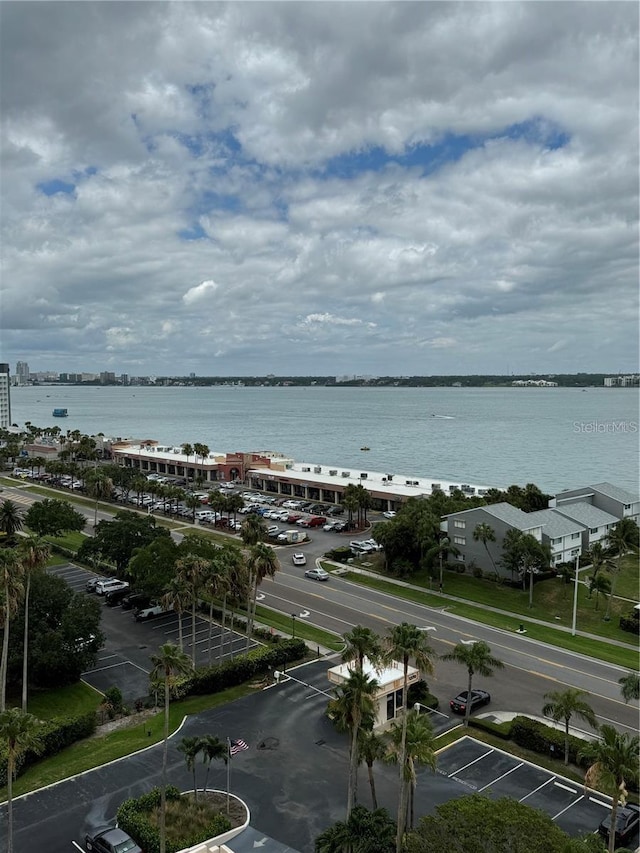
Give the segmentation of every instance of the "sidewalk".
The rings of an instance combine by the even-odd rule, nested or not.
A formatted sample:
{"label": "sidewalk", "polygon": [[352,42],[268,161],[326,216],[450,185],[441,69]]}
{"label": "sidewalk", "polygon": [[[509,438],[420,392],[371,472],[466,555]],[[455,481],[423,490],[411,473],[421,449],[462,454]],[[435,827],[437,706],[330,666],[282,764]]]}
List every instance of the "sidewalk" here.
{"label": "sidewalk", "polygon": [[[571,628],[531,617],[524,614],[517,614],[470,600],[448,595],[434,590],[428,590],[423,587],[393,578],[387,575],[382,575],[352,565],[348,566],[334,561],[324,559],[322,561],[340,569],[383,581],[394,585],[441,598],[444,603],[448,601],[465,605],[472,606],[513,619],[514,625],[518,625],[522,622],[528,622],[569,634],[571,634]],[[620,641],[595,635],[584,631],[576,630],[576,636],[582,637],[602,642],[616,647],[633,650],[633,646]],[[514,626],[514,631],[518,630]]]}

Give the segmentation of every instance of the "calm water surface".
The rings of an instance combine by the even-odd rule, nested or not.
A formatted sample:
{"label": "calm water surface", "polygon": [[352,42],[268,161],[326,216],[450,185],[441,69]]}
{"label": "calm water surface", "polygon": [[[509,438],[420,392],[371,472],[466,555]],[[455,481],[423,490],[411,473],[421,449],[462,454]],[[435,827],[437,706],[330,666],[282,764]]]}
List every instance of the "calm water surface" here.
{"label": "calm water surface", "polygon": [[[22,426],[26,420],[42,427],[58,424],[64,431],[78,429],[83,433],[157,440],[169,444],[203,442],[213,451],[277,450],[305,462],[428,477],[500,485],[534,482],[548,492],[605,480],[638,491],[638,389],[383,388],[249,388],[37,387],[11,388],[12,420]],[[70,417],[56,420],[51,415],[53,407],[67,407]]]}

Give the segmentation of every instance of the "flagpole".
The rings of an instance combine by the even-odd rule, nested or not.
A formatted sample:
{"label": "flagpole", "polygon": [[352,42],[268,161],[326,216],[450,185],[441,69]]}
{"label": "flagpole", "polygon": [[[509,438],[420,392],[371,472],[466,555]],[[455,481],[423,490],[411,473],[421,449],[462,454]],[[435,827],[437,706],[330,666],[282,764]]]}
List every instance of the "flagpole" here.
{"label": "flagpole", "polygon": [[230,776],[231,754],[231,743],[229,737],[227,737],[227,814],[229,814],[230,806]]}

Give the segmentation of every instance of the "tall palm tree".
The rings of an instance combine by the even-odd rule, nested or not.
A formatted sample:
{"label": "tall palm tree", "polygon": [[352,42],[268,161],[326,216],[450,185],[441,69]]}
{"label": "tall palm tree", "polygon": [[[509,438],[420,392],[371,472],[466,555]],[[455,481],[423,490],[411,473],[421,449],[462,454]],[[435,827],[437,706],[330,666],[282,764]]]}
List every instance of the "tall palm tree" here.
{"label": "tall palm tree", "polygon": [[607,607],[604,620],[609,622],[612,599],[614,595],[615,585],[616,581],[620,574],[621,562],[624,555],[630,551],[637,550],[637,526],[629,524],[627,519],[623,519],[616,524],[606,537],[606,544],[616,557],[616,566],[612,583],[611,593],[607,602]]}
{"label": "tall palm tree", "polygon": [[97,519],[98,505],[99,501],[107,499],[111,496],[113,489],[113,482],[104,472],[98,469],[87,472],[84,481],[87,493],[95,499],[94,508],[94,530],[97,525]]}
{"label": "tall palm tree", "polygon": [[196,607],[204,576],[208,566],[208,561],[202,558],[192,554],[188,554],[183,558],[179,559],[176,563],[177,574],[188,587],[190,593],[192,622],[191,641],[192,644],[191,653],[192,664],[195,668],[196,649]]}
{"label": "tall palm tree", "polygon": [[18,553],[24,579],[24,619],[23,652],[22,697],[22,711],[27,712],[28,690],[28,643],[29,621],[29,603],[32,577],[44,569],[48,561],[51,551],[51,547],[48,543],[36,536],[31,536],[20,543]]}
{"label": "tall palm tree", "polygon": [[621,692],[626,704],[631,699],[640,700],[640,674],[636,672],[632,671],[625,676],[619,679],[618,682],[621,686]]}
{"label": "tall palm tree", "polygon": [[548,700],[542,709],[543,715],[551,717],[556,722],[564,721],[565,727],[565,748],[564,761],[565,765],[569,765],[569,745],[570,735],[569,730],[571,718],[575,716],[584,720],[597,730],[598,724],[594,711],[585,699],[589,694],[585,691],[573,688],[569,688],[563,691],[553,691],[545,693],[544,698]]}
{"label": "tall palm tree", "polygon": [[361,728],[358,741],[358,758],[360,763],[364,762],[367,766],[369,783],[371,792],[372,804],[373,811],[378,808],[374,774],[373,773],[373,766],[376,761],[381,761],[385,755],[387,750],[385,740],[372,729],[368,730]]}
{"label": "tall palm tree", "polygon": [[188,488],[189,482],[189,472],[188,468],[190,456],[193,454],[194,450],[193,446],[189,443],[185,443],[180,446],[182,451],[186,457],[187,461],[185,467],[185,481]]}
{"label": "tall palm tree", "polygon": [[413,658],[418,669],[424,674],[433,674],[433,666],[432,659],[434,653],[428,642],[427,634],[416,626],[405,622],[391,628],[387,640],[387,659],[395,661],[401,661],[403,666],[403,708],[402,731],[399,757],[400,771],[400,791],[398,811],[396,842],[396,853],[402,853],[403,841],[405,835],[408,792],[404,772],[404,768],[406,760],[406,737],[408,710],[408,673],[409,661]]}
{"label": "tall palm tree", "polygon": [[266,526],[262,516],[255,514],[249,514],[242,523],[242,527],[240,532],[240,536],[244,544],[248,547],[252,547],[261,542],[266,534]]}
{"label": "tall palm tree", "polygon": [[22,518],[18,506],[12,501],[6,498],[0,505],[0,530],[6,534],[8,544],[12,544],[14,540],[16,533],[22,529]]}
{"label": "tall palm tree", "polygon": [[589,598],[595,590],[596,595],[595,604],[595,610],[598,611],[599,607],[599,598],[601,594],[609,601],[611,600],[612,582],[606,575],[600,574],[590,576],[589,583]]}
{"label": "tall palm tree", "polygon": [[456,556],[460,554],[459,549],[451,543],[451,540],[445,536],[435,543],[426,553],[425,558],[429,565],[437,558],[439,562],[439,591],[443,592],[443,565],[448,559],[449,554]]}
{"label": "tall palm tree", "polygon": [[351,631],[344,634],[345,647],[342,653],[343,662],[356,661],[356,671],[363,672],[364,661],[366,657],[374,666],[379,664],[383,656],[383,649],[381,639],[369,628],[357,624]]}
{"label": "tall palm tree", "polygon": [[256,607],[258,587],[266,577],[274,577],[279,567],[279,563],[274,551],[269,545],[259,542],[251,548],[248,561],[248,566],[252,583],[252,590],[247,623],[247,649],[248,649],[252,633]]}
{"label": "tall palm tree", "polygon": [[184,651],[183,634],[182,615],[188,607],[191,599],[189,586],[183,577],[176,575],[170,581],[161,600],[161,604],[165,610],[171,610],[175,611],[178,617],[178,645],[181,651]]}
{"label": "tall palm tree", "polygon": [[496,539],[495,532],[489,523],[479,523],[475,528],[473,532],[473,540],[481,542],[485,549],[495,572],[497,572],[495,563],[488,546],[489,542],[495,543]]}
{"label": "tall palm tree", "polygon": [[614,853],[616,840],[615,834],[618,806],[626,804],[627,794],[626,783],[631,780],[637,780],[640,755],[640,739],[637,735],[632,737],[628,734],[620,734],[612,726],[604,724],[600,730],[600,739],[585,746],[579,754],[579,758],[586,758],[590,765],[585,775],[585,785],[597,786],[612,797],[611,818],[611,829],[608,847],[609,853]]}
{"label": "tall palm tree", "polygon": [[379,686],[378,682],[362,672],[351,671],[349,677],[335,689],[335,698],[331,703],[331,709],[336,718],[338,727],[350,732],[349,769],[347,807],[347,820],[353,807],[357,801],[357,774],[359,759],[358,739],[361,727],[365,724],[371,728],[375,714],[374,699]]}
{"label": "tall palm tree", "polygon": [[203,790],[206,791],[211,763],[214,760],[221,760],[226,764],[229,758],[227,745],[218,738],[212,735],[205,735],[200,738],[200,745],[203,758],[203,762],[206,766],[205,782]]}
{"label": "tall palm tree", "polygon": [[601,542],[596,542],[591,546],[590,553],[590,559],[593,576],[597,576],[599,571],[607,564],[607,554]]}
{"label": "tall palm tree", "polygon": [[483,641],[475,641],[470,643],[458,643],[451,652],[442,656],[443,660],[452,661],[466,667],[468,675],[468,693],[464,721],[464,725],[468,726],[471,707],[472,686],[473,676],[477,673],[484,677],[491,677],[495,669],[504,669],[504,663],[492,655],[489,645]]}
{"label": "tall palm tree", "polygon": [[166,853],[166,804],[167,764],[169,729],[169,716],[170,694],[171,687],[179,677],[187,675],[192,669],[192,664],[188,656],[172,643],[167,643],[159,647],[159,653],[150,657],[153,666],[150,676],[152,682],[164,681],[164,736],[160,816],[160,853]]}
{"label": "tall palm tree", "polygon": [[359,497],[355,484],[349,484],[343,491],[341,503],[348,513],[348,519],[349,527],[353,522],[353,513],[359,509]]}
{"label": "tall palm tree", "polygon": [[9,638],[11,617],[16,614],[19,601],[23,593],[23,587],[21,581],[22,569],[16,549],[1,549],[0,554],[0,588],[1,600],[0,615],[3,631],[2,652],[0,662],[0,711],[4,711],[6,706],[6,686],[8,665]]}
{"label": "tall palm tree", "polygon": [[187,736],[182,738],[177,747],[177,748],[184,756],[188,771],[191,771],[193,776],[193,783],[194,801],[197,801],[196,768],[196,759],[202,750],[201,738],[197,736]]}
{"label": "tall palm tree", "polygon": [[12,796],[13,779],[15,772],[17,759],[27,748],[39,753],[41,745],[39,730],[41,724],[33,715],[25,713],[17,708],[11,708],[0,712],[0,743],[6,744],[7,754],[7,853],[13,853],[13,829]]}
{"label": "tall palm tree", "polygon": [[[411,709],[407,716],[405,755],[405,761],[403,769],[404,777],[410,791],[408,828],[413,830],[414,818],[414,802],[417,783],[416,764],[427,766],[436,771],[435,739],[431,723],[427,716]],[[389,759],[399,763],[401,753],[402,727],[393,722],[390,730],[391,734],[391,743],[387,754]]]}

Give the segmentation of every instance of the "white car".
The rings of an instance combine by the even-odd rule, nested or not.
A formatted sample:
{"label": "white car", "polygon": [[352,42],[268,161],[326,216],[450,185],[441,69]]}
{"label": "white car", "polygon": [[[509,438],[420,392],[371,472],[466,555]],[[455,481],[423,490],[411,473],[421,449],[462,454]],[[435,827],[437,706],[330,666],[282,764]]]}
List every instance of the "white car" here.
{"label": "white car", "polygon": [[95,592],[99,595],[104,595],[108,592],[116,590],[129,588],[129,584],[130,583],[114,579],[103,580],[98,581],[95,586]]}
{"label": "white car", "polygon": [[305,554],[300,552],[301,553],[294,553],[292,556],[292,563],[297,566],[301,566],[306,565],[306,558]]}
{"label": "white car", "polygon": [[396,517],[396,512],[394,511],[389,511],[391,510],[383,512],[383,517],[388,519],[392,519]]}

